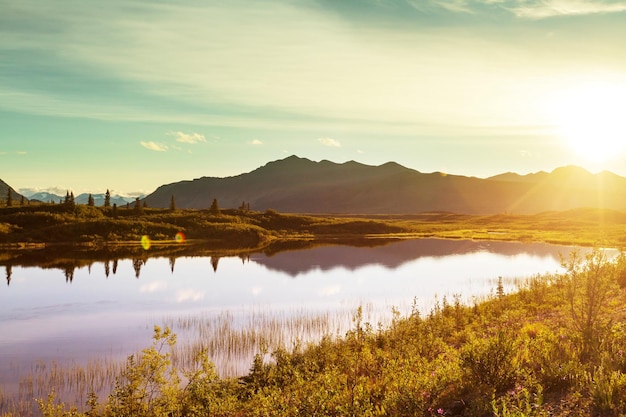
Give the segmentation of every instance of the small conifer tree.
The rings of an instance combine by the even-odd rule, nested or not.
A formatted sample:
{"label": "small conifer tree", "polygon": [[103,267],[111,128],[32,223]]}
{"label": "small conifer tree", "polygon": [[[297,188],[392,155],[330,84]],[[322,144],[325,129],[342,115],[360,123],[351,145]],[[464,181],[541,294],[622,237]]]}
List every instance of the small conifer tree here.
{"label": "small conifer tree", "polygon": [[134,208],[135,212],[139,214],[143,212],[142,207],[141,201],[139,197],[136,197],[135,204]]}
{"label": "small conifer tree", "polygon": [[107,208],[111,206],[111,197],[109,189],[107,189],[105,195],[104,203],[104,207]]}
{"label": "small conifer tree", "polygon": [[11,189],[9,188],[7,192],[7,198],[6,203],[7,207],[8,207],[12,206],[13,202]]}
{"label": "small conifer tree", "polygon": [[220,214],[220,211],[217,199],[215,198],[214,198],[210,208],[209,210],[211,214],[216,214],[214,215]]}
{"label": "small conifer tree", "polygon": [[92,195],[93,194],[89,194],[88,199],[88,206],[93,207],[95,206],[95,201]]}
{"label": "small conifer tree", "polygon": [[174,211],[175,209],[176,211],[176,205],[174,195],[171,196],[170,206],[170,210]]}

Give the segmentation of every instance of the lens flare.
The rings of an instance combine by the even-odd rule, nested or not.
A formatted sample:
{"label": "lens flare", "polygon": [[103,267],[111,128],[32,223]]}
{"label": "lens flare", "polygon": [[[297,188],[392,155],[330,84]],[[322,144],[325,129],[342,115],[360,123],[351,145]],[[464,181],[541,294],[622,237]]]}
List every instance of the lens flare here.
{"label": "lens flare", "polygon": [[150,238],[146,235],[143,235],[141,238],[141,245],[144,250],[149,250],[151,246],[151,242]]}
{"label": "lens flare", "polygon": [[177,243],[184,243],[186,239],[184,233],[180,232],[179,232],[175,235],[175,239]]}

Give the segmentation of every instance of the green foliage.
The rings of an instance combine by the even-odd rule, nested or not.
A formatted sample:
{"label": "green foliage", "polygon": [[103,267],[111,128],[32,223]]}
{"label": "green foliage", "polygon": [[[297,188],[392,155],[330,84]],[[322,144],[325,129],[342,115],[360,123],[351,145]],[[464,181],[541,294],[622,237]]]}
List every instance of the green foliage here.
{"label": "green foliage", "polygon": [[168,327],[163,332],[159,326],[155,326],[152,346],[143,350],[141,356],[137,359],[133,356],[129,357],[126,365],[107,404],[105,415],[116,416],[125,416],[148,417],[180,414],[180,405],[178,400],[180,379],[177,370],[172,367],[170,349],[176,342],[176,337]]}
{"label": "green foliage", "polygon": [[543,407],[543,390],[541,385],[534,385],[529,388],[518,384],[514,389],[512,389],[498,399],[493,396],[491,404],[494,417],[546,417],[550,415]]}
{"label": "green foliage", "polygon": [[585,359],[596,357],[600,342],[609,328],[610,320],[606,313],[611,309],[612,305],[610,298],[617,290],[617,283],[618,269],[616,263],[607,261],[606,254],[595,248],[583,261],[578,252],[572,253],[568,261],[562,262],[567,271],[565,280],[566,294],[570,307],[570,312],[574,327],[579,332],[582,344],[581,353]]}
{"label": "green foliage", "polygon": [[481,337],[473,337],[466,345],[462,351],[462,367],[466,371],[468,384],[476,386],[489,387],[497,392],[501,392],[506,390],[514,385],[518,367],[517,366],[515,339],[512,334],[500,330],[497,335],[485,338]]}
{"label": "green foliage", "polygon": [[593,375],[589,374],[588,378],[595,411],[599,416],[623,416],[626,411],[626,375],[619,370],[615,371],[608,370],[603,367],[595,369]]}

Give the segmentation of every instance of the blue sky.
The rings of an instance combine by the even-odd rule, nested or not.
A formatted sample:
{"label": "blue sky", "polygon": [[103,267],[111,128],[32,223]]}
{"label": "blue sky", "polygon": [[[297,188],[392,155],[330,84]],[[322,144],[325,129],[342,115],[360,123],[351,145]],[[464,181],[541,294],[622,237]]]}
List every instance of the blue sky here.
{"label": "blue sky", "polygon": [[523,174],[575,163],[595,172],[606,169],[625,176],[626,112],[626,1],[552,0],[341,0],[174,1],[0,0],[0,178],[17,189],[50,189],[101,192],[108,188],[121,193],[150,192],[162,184],[199,177],[236,175],[293,154],[315,160],[356,161],[376,165],[392,160],[423,172],[435,171],[484,177],[510,171]]}

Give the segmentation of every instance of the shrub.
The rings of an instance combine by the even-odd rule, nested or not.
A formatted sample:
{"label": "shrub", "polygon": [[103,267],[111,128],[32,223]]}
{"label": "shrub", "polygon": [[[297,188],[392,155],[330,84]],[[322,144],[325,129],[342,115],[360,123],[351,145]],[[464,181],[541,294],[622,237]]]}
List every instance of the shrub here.
{"label": "shrub", "polygon": [[502,392],[512,387],[515,383],[515,379],[517,371],[517,359],[515,353],[515,345],[513,336],[504,331],[500,331],[497,335],[485,339],[479,338],[473,338],[464,348],[461,356],[462,364],[462,368],[466,370],[469,384],[471,386],[485,390],[490,389],[496,392]]}

